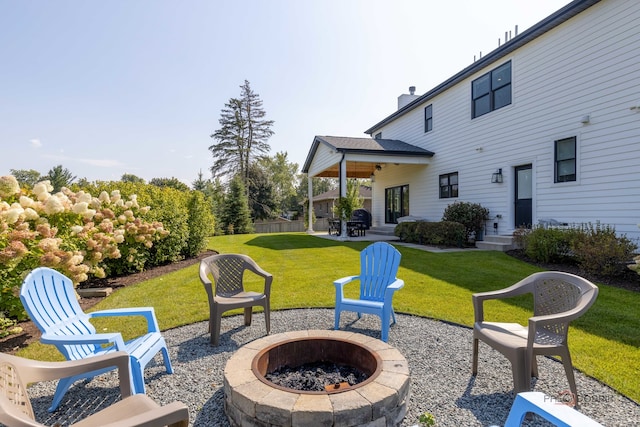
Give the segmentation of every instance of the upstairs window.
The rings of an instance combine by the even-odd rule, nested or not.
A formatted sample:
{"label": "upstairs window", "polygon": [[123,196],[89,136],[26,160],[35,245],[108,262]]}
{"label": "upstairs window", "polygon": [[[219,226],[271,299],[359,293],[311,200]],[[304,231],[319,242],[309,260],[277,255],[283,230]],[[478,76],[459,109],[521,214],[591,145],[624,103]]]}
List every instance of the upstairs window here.
{"label": "upstairs window", "polygon": [[458,172],[440,175],[439,180],[440,195],[439,196],[441,199],[446,198],[451,198],[458,197]]}
{"label": "upstairs window", "polygon": [[433,104],[431,104],[424,108],[425,118],[425,124],[424,131],[425,133],[431,131],[433,127],[432,105]]}
{"label": "upstairs window", "polygon": [[490,112],[511,104],[511,63],[510,61],[485,74],[472,82],[472,119]]}
{"label": "upstairs window", "polygon": [[555,141],[555,181],[556,183],[565,182],[576,181],[576,136]]}
{"label": "upstairs window", "polygon": [[376,134],[375,133],[374,139],[378,140],[381,139],[382,139],[382,133],[380,132]]}

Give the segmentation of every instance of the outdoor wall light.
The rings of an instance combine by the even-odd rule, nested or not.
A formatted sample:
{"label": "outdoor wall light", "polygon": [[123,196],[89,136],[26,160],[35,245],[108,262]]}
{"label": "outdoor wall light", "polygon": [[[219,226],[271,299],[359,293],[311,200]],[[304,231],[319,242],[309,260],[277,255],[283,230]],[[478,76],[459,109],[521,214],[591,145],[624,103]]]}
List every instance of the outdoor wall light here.
{"label": "outdoor wall light", "polygon": [[581,121],[582,124],[586,124],[590,123],[590,115],[586,115],[582,116],[580,121]]}
{"label": "outdoor wall light", "polygon": [[373,173],[372,172],[370,176],[370,180],[373,184],[375,181],[375,174]]}
{"label": "outdoor wall light", "polygon": [[494,183],[502,183],[503,181],[502,169],[500,167],[497,171],[492,174],[491,182]]}

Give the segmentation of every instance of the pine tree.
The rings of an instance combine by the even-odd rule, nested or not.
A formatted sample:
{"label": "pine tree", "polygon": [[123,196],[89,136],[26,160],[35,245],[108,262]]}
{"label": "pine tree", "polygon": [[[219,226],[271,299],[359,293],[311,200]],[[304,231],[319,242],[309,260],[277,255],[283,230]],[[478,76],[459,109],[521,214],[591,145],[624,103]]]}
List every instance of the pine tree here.
{"label": "pine tree", "polygon": [[50,169],[48,173],[44,178],[49,180],[54,189],[53,192],[55,193],[60,191],[62,187],[69,187],[73,182],[77,178],[69,170],[65,168],[64,169],[62,165],[58,165]]}
{"label": "pine tree", "polygon": [[244,185],[240,176],[235,176],[230,182],[229,187],[222,210],[222,221],[225,234],[245,234],[252,232],[252,226],[248,199]]}
{"label": "pine tree", "polygon": [[217,177],[234,175],[240,175],[246,188],[250,165],[261,156],[269,152],[270,147],[267,141],[274,133],[271,129],[274,121],[265,119],[266,113],[262,107],[263,103],[258,94],[252,91],[249,81],[245,80],[241,88],[240,98],[231,98],[222,110],[219,122],[220,128],[210,135],[216,142],[209,147],[215,161],[211,168],[212,176]]}

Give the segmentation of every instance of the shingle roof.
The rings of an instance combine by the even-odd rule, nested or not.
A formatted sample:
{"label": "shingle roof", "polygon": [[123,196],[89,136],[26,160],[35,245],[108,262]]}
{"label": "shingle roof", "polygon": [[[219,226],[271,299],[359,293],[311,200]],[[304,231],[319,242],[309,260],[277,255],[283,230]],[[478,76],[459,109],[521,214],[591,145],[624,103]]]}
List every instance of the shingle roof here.
{"label": "shingle roof", "polygon": [[343,151],[347,152],[354,151],[363,152],[361,151],[376,152],[392,152],[395,154],[408,154],[433,155],[433,153],[424,149],[399,140],[387,139],[374,139],[366,137],[361,138],[326,136],[315,136],[316,139],[330,146],[338,151]]}
{"label": "shingle roof", "polygon": [[324,144],[339,152],[348,153],[407,156],[416,156],[431,157],[435,154],[428,150],[407,143],[399,140],[387,139],[375,139],[367,137],[357,137],[315,136],[313,143],[302,169],[302,173],[307,173],[319,144]]}

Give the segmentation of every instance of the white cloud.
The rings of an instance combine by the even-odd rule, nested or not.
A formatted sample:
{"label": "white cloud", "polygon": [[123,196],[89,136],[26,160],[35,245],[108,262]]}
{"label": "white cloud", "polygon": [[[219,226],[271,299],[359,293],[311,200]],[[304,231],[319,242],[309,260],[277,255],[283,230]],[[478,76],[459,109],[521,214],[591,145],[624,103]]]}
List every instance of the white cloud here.
{"label": "white cloud", "polygon": [[42,145],[41,140],[33,138],[35,139],[30,139],[29,142],[33,148],[38,148],[42,147]]}

